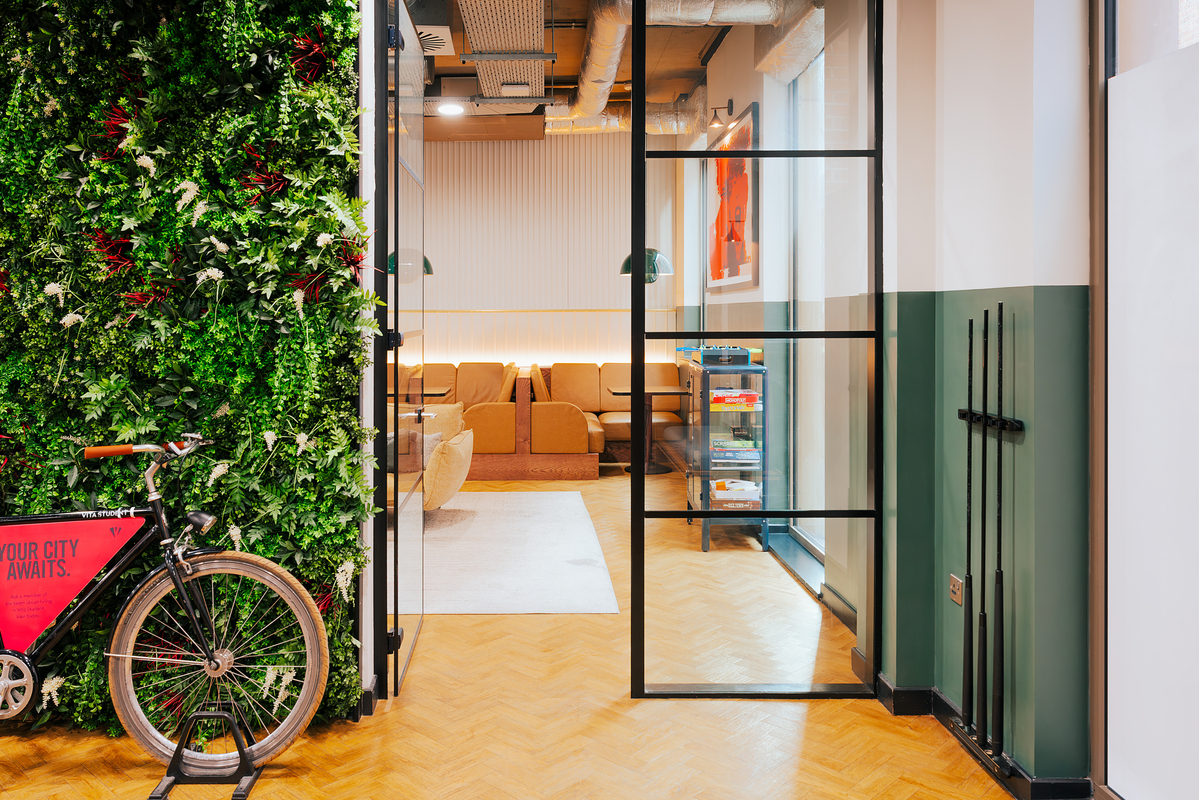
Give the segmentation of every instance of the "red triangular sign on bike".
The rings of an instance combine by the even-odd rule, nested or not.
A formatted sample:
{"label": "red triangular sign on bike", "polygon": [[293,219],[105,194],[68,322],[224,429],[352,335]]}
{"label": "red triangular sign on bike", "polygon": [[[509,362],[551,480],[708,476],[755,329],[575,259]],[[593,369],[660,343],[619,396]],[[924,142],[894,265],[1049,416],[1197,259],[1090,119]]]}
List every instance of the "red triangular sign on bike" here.
{"label": "red triangular sign on bike", "polygon": [[5,649],[25,651],[145,523],[142,517],[106,517],[102,518],[0,526],[0,631]]}

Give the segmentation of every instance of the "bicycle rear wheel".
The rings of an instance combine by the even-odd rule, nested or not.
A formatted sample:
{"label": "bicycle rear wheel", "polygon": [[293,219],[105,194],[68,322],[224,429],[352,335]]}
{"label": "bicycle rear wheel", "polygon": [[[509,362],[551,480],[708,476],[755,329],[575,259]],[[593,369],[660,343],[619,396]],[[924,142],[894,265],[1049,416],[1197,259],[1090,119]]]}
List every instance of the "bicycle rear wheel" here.
{"label": "bicycle rear wheel", "polygon": [[[126,604],[115,627],[108,656],[110,689],[116,712],[127,732],[156,760],[169,764],[187,716],[208,704],[235,703],[245,715],[255,741],[247,750],[256,767],[279,755],[306,729],[322,698],[328,674],[328,646],[323,622],[315,603],[295,577],[271,561],[246,553],[224,552],[203,555],[188,559],[193,571],[183,579],[207,607],[212,623],[208,641],[221,666],[215,669],[206,662],[169,575],[161,570],[140,587]],[[183,759],[188,772],[202,776],[228,773],[239,761],[232,734],[221,721],[206,721],[198,725]]]}

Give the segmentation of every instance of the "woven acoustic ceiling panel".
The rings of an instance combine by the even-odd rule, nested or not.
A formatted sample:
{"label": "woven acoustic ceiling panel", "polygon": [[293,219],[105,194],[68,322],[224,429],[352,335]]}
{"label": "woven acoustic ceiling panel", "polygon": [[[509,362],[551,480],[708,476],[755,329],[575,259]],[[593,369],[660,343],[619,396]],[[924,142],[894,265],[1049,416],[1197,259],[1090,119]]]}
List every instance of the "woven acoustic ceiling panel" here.
{"label": "woven acoustic ceiling panel", "polygon": [[[544,0],[460,0],[460,7],[471,52],[544,52]],[[480,94],[486,97],[501,97],[503,84],[528,85],[528,96],[539,97],[544,95],[545,87],[544,75],[545,62],[540,60],[520,61],[484,61],[476,62]],[[535,104],[512,103],[493,107],[489,110],[502,113],[526,113],[535,109]]]}

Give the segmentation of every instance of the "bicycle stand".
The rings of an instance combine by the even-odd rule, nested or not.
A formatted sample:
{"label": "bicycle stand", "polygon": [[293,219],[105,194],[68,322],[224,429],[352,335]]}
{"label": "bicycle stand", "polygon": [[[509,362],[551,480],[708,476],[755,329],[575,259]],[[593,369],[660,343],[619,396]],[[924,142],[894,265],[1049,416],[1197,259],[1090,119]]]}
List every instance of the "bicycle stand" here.
{"label": "bicycle stand", "polygon": [[[149,800],[168,800],[170,793],[176,786],[191,784],[237,784],[232,795],[232,800],[247,800],[251,791],[262,772],[263,767],[254,767],[247,753],[246,737],[253,745],[254,739],[241,708],[232,702],[209,703],[201,710],[194,712],[185,720],[177,747],[164,777],[149,796]],[[232,732],[239,756],[239,763],[226,775],[202,776],[189,774],[184,768],[183,755],[187,749],[197,722],[207,719],[224,720]]]}

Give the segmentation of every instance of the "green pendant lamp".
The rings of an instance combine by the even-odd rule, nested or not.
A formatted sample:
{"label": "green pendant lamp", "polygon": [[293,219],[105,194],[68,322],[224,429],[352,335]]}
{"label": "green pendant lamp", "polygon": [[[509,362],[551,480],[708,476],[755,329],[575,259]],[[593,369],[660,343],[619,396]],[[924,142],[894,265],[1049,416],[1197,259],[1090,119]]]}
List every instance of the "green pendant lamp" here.
{"label": "green pendant lamp", "polygon": [[[669,260],[658,250],[651,248],[645,248],[645,267],[644,282],[648,284],[656,282],[660,276],[675,274]],[[630,255],[623,261],[620,272],[621,275],[631,277],[632,273],[632,256]]]}
{"label": "green pendant lamp", "polygon": [[[396,258],[394,252],[389,255],[388,264],[388,274],[396,274]],[[425,275],[434,275],[431,263],[425,255],[423,258],[423,271]]]}

